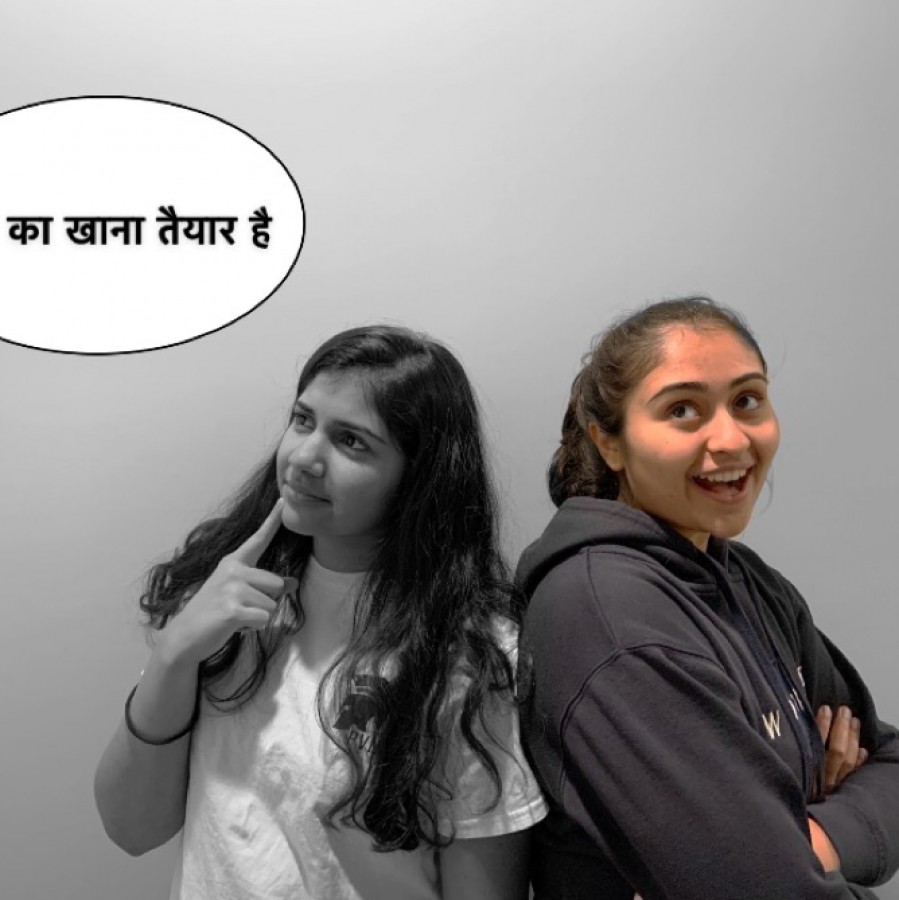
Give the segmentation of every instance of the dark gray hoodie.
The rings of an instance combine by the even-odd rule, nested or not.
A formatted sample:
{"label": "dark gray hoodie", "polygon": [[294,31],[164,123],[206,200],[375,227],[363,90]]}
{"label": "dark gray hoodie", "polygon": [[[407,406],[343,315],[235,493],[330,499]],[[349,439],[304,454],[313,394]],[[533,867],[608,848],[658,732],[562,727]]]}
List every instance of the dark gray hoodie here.
{"label": "dark gray hoodie", "polygon": [[[792,585],[741,543],[711,539],[707,554],[659,520],[618,502],[579,498],[565,501],[541,537],[522,556],[516,579],[530,600],[521,646],[520,689],[531,692],[522,709],[522,738],[552,810],[539,829],[533,871],[536,900],[630,900],[636,890],[645,900],[818,900],[875,896],[861,886],[887,881],[899,866],[899,734],[877,718],[871,697],[857,672],[834,645],[814,627],[807,605]],[[862,744],[872,756],[824,800],[820,788],[824,751],[811,711],[823,704],[849,706],[862,723]],[[821,823],[841,857],[841,872],[825,875],[810,847],[807,816]]]}

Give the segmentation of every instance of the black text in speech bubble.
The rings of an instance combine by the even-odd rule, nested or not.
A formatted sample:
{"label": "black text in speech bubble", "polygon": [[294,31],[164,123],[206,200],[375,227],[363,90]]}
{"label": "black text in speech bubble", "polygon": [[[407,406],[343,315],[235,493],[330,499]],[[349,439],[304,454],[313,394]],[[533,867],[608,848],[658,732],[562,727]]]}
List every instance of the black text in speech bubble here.
{"label": "black text in speech bubble", "polygon": [[36,349],[83,354],[129,353],[175,345],[223,328],[255,309],[278,289],[295,265],[304,239],[305,217],[302,198],[294,178],[272,152],[249,134],[217,117],[173,103],[133,97],[93,96],[46,101],[0,114],[0,339]]}

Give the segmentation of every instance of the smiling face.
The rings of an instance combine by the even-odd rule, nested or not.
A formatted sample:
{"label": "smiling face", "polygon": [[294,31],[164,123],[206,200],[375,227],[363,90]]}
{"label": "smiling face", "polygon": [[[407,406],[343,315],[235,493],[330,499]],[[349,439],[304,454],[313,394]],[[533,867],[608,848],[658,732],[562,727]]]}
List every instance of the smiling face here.
{"label": "smiling face", "polygon": [[674,326],[666,331],[661,360],[629,395],[625,404],[623,429],[619,436],[605,435],[593,422],[589,434],[609,467],[620,474],[621,492],[619,499],[664,520],[704,551],[710,535],[733,538],[746,528],[779,443],[779,426],[768,396],[768,385],[759,356],[732,332],[721,328],[697,330]]}
{"label": "smiling face", "polygon": [[357,374],[323,372],[314,378],[296,400],[292,420],[276,452],[277,485],[284,500],[282,519],[285,526],[296,533],[312,536],[314,557],[326,568],[343,571],[362,571],[368,566],[379,537],[381,524],[404,471],[405,460],[381,419],[368,400],[362,378]]}

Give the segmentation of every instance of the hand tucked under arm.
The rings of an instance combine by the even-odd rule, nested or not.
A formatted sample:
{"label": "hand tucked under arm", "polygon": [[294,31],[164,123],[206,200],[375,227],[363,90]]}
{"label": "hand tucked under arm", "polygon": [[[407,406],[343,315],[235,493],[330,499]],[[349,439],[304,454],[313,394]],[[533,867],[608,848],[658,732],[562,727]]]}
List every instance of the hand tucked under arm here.
{"label": "hand tucked under arm", "polygon": [[819,708],[816,718],[822,741],[826,748],[825,779],[825,791],[830,794],[852,771],[863,765],[869,754],[860,744],[861,723],[848,706],[838,706],[835,717],[831,706],[825,705]]}

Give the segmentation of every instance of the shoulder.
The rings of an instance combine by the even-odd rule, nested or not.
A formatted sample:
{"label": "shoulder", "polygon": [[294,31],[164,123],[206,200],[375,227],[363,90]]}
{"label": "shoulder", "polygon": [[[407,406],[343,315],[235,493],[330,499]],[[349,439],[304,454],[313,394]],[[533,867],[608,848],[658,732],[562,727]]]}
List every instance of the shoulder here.
{"label": "shoulder", "polygon": [[753,549],[740,541],[732,540],[727,542],[728,553],[740,563],[744,569],[748,569],[755,577],[765,580],[773,584],[788,586],[791,591],[798,593],[786,577],[777,569],[768,563]]}
{"label": "shoulder", "polygon": [[492,639],[499,648],[514,663],[518,650],[519,627],[515,621],[505,616],[497,614],[492,618],[490,626],[490,634]]}
{"label": "shoulder", "polygon": [[731,540],[726,542],[728,554],[740,562],[742,566],[751,570],[755,575],[772,580],[784,580],[782,575],[773,567],[766,563],[759,554],[747,545],[737,540]]}
{"label": "shoulder", "polygon": [[[441,715],[456,721],[465,703],[471,695],[484,697],[484,706],[489,698],[502,705],[514,705],[512,684],[508,683],[507,676],[514,677],[518,659],[519,645],[519,626],[515,621],[502,614],[496,613],[490,617],[486,625],[476,629],[469,622],[468,627],[469,633],[458,644],[441,706]],[[500,690],[494,690],[498,683]]]}
{"label": "shoulder", "polygon": [[728,544],[728,551],[732,559],[736,561],[743,575],[748,576],[761,591],[763,599],[769,607],[779,608],[782,613],[794,616],[810,617],[808,606],[804,598],[797,588],[778,570],[764,561],[759,554],[743,543],[731,540]]}
{"label": "shoulder", "polygon": [[525,636],[528,647],[554,656],[577,652],[578,647],[589,647],[591,660],[645,645],[662,645],[702,653],[708,650],[697,624],[698,619],[713,617],[707,599],[716,590],[712,579],[679,577],[659,560],[632,548],[606,545],[586,548],[560,563],[547,573],[533,594],[526,617]]}
{"label": "shoulder", "polygon": [[[518,709],[511,691],[486,689],[476,713],[470,719],[471,733],[479,745],[479,751],[466,735],[462,720],[466,701],[473,686],[471,673],[460,669],[453,678],[451,688],[443,709],[445,742],[439,770],[451,796],[438,804],[438,818],[441,832],[465,839],[496,836],[527,829],[546,816],[547,807],[521,747]],[[510,662],[511,673],[516,672],[519,630],[515,622],[498,615],[492,619],[491,637]]]}

